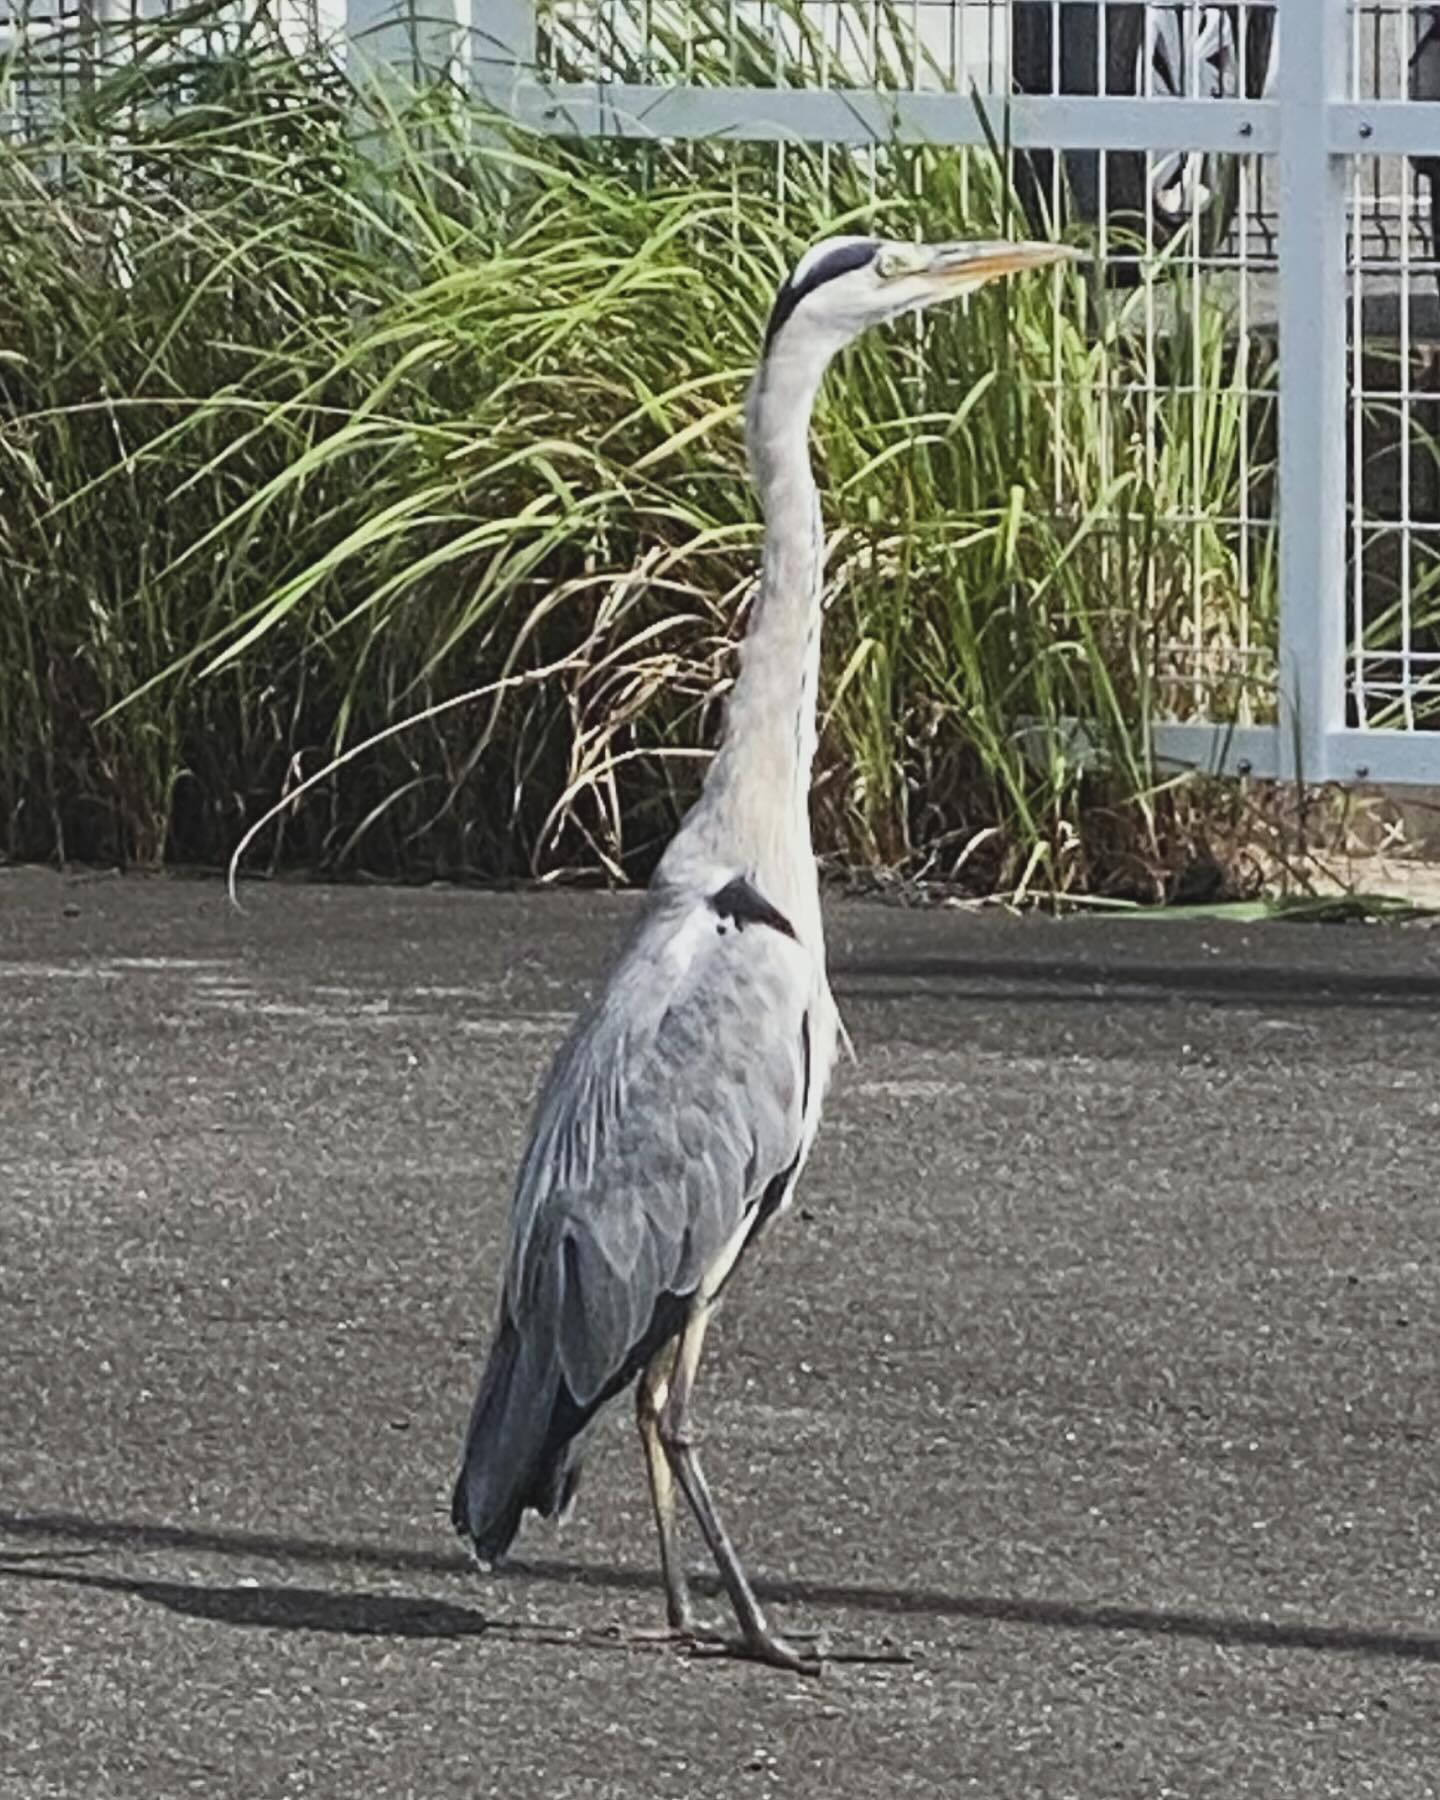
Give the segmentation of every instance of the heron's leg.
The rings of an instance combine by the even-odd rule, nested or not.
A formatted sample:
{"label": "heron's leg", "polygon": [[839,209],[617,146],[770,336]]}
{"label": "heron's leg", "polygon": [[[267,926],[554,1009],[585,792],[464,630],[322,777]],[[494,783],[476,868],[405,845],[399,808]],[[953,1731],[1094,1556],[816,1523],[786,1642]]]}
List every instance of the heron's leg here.
{"label": "heron's leg", "polygon": [[637,1422],[645,1454],[651,1495],[659,1539],[662,1574],[665,1586],[668,1624],[672,1632],[680,1636],[692,1636],[695,1628],[692,1604],[681,1558],[677,1527],[675,1478],[660,1435],[660,1421],[670,1390],[670,1374],[677,1354],[673,1342],[657,1353],[642,1375],[637,1391]]}
{"label": "heron's leg", "polygon": [[805,1655],[773,1633],[714,1504],[688,1429],[689,1405],[713,1302],[698,1295],[690,1310],[675,1356],[668,1397],[658,1425],[661,1442],[713,1557],[735,1613],[742,1637],[738,1648],[756,1659],[801,1672],[818,1673],[818,1660]]}

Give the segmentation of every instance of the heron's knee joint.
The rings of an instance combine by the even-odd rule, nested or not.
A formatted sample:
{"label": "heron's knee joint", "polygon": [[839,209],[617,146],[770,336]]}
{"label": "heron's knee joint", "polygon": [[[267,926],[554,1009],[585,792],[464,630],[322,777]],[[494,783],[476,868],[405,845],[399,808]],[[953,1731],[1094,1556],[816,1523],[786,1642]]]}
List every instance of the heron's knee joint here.
{"label": "heron's knee joint", "polygon": [[698,1440],[687,1426],[670,1421],[662,1416],[659,1422],[659,1431],[662,1443],[668,1451],[677,1452],[693,1451],[698,1446]]}

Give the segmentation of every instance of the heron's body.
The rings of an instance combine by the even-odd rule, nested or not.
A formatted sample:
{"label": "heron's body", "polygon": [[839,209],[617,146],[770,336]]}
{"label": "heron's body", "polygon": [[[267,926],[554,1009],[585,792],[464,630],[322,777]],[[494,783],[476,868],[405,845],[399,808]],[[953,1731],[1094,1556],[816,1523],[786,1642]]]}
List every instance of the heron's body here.
{"label": "heron's body", "polygon": [[[671,1626],[684,1635],[693,1629],[674,1537],[674,1482],[678,1480],[718,1561],[750,1651],[798,1667],[804,1659],[771,1636],[711,1502],[684,1424],[708,1313],[758,1232],[788,1206],[816,1131],[835,1052],[838,1022],[829,990],[808,808],[820,653],[823,533],[806,440],[816,390],[834,351],[867,322],[940,298],[926,289],[904,298],[906,269],[875,275],[891,289],[859,285],[888,256],[916,261],[917,250],[841,239],[809,253],[780,294],[749,403],[749,451],[768,526],[761,580],[721,743],[699,798],[662,858],[638,924],[595,1002],[564,1046],[545,1084],[519,1175],[498,1325],[474,1410],[453,1506],[455,1523],[487,1563],[505,1554],[526,1508],[553,1515],[573,1495],[586,1433],[599,1411],[641,1375],[640,1416],[661,1538]],[[825,282],[829,309],[810,301]]]}
{"label": "heron's body", "polygon": [[504,1555],[525,1507],[553,1515],[574,1490],[585,1428],[679,1332],[692,1299],[716,1294],[753,1233],[787,1205],[816,1126],[835,1036],[834,1015],[816,952],[773,926],[724,916],[702,893],[658,890],[595,1006],[562,1053],[545,1087],[522,1169],[497,1342],[504,1360],[477,1408],[475,1424],[493,1431],[486,1460],[469,1465],[456,1506],[483,1561]]}

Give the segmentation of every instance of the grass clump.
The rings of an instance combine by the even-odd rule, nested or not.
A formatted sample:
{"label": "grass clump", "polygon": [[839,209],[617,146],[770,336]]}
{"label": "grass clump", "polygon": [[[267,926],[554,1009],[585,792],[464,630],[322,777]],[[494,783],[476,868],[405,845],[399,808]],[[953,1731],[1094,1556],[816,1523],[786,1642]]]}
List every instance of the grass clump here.
{"label": "grass clump", "polygon": [[[250,820],[339,751],[464,691],[486,697],[436,713],[318,781],[268,844],[271,864],[413,876],[643,875],[699,779],[756,562],[759,523],[743,472],[739,408],[775,283],[807,240],[860,223],[900,236],[988,236],[1016,229],[1009,189],[991,155],[916,147],[854,156],[787,149],[779,186],[773,154],[753,147],[576,145],[522,138],[451,91],[354,90],[324,54],[293,54],[272,31],[212,25],[207,41],[164,32],[33,139],[0,152],[0,846],[10,858],[221,863]],[[832,553],[817,834],[833,859],[998,887],[1155,894],[1230,834],[1233,797],[1154,774],[1143,720],[1160,704],[1187,704],[1167,658],[1231,646],[1274,614],[1268,564],[1223,521],[1254,514],[1254,367],[1215,302],[1176,283],[1176,326],[1155,344],[1139,293],[1100,317],[1079,278],[1057,275],[986,296],[925,330],[870,335],[842,359],[816,415]]]}

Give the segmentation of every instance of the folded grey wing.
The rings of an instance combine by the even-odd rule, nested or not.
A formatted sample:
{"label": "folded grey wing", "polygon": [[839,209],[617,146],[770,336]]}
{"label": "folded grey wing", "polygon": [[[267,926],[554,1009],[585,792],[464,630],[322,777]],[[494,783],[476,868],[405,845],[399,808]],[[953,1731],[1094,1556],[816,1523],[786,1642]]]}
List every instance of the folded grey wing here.
{"label": "folded grey wing", "polygon": [[553,1358],[574,1402],[586,1409],[627,1383],[653,1348],[676,1328],[683,1305],[756,1214],[772,1184],[795,1169],[802,1145],[809,1067],[806,1013],[814,981],[810,953],[776,930],[717,930],[713,913],[702,907],[678,919],[650,921],[617,967],[598,1005],[562,1053],[541,1098],[533,1136],[519,1179],[505,1302],[516,1327],[540,1358]]}

